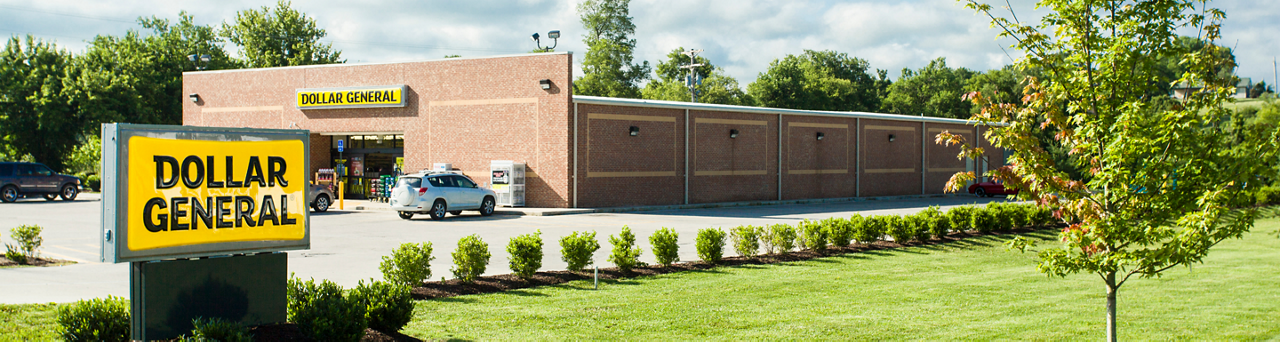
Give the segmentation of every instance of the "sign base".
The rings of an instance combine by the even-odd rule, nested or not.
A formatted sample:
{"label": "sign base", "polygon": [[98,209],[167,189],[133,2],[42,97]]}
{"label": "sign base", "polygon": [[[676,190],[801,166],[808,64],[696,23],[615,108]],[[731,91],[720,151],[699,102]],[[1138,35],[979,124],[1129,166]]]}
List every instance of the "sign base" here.
{"label": "sign base", "polygon": [[247,326],[286,322],[287,286],[287,253],[277,252],[224,257],[213,257],[191,260],[186,259],[142,262],[131,262],[130,272],[131,298],[131,339],[137,341],[169,339],[190,333],[193,327],[192,320],[196,318],[220,318]]}

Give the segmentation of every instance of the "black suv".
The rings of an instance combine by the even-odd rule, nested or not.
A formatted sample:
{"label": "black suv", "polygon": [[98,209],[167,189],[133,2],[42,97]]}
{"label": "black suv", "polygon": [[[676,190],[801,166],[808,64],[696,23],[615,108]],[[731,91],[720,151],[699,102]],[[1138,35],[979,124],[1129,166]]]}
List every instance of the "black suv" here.
{"label": "black suv", "polygon": [[19,162],[0,162],[0,201],[7,202],[13,202],[22,197],[30,195],[40,194],[47,200],[51,201],[60,196],[64,200],[69,201],[74,200],[78,194],[81,181],[77,177],[57,174],[41,163]]}

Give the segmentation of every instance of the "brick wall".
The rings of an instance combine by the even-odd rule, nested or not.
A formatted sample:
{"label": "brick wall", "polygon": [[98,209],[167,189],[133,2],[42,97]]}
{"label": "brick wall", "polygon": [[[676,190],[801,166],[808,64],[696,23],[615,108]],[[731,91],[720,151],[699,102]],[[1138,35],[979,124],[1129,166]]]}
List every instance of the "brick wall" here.
{"label": "brick wall", "polygon": [[[568,155],[571,71],[572,56],[563,52],[506,57],[443,60],[406,63],[314,66],[184,73],[184,93],[198,93],[201,102],[184,102],[184,125],[205,126],[306,129],[315,134],[371,133],[402,133],[405,137],[404,157],[406,170],[426,169],[433,163],[448,163],[486,185],[490,160],[513,160],[526,163],[531,177],[527,181],[526,203],[531,206],[564,207],[569,205]],[[406,84],[406,106],[397,108],[321,109],[300,110],[294,107],[296,89],[392,85]],[[332,166],[329,138],[312,136],[311,171]],[[551,80],[551,89],[543,90],[538,82],[543,79]]]}

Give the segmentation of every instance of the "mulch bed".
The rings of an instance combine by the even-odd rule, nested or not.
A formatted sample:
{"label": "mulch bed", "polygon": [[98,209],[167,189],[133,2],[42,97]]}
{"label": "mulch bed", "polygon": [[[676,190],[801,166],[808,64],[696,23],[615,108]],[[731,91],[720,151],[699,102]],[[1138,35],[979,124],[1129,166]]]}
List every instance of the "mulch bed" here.
{"label": "mulch bed", "polygon": [[[30,261],[24,266],[46,267],[67,265],[77,263],[74,261],[49,258],[35,257],[27,260]],[[0,256],[0,267],[21,266],[25,265]]]}
{"label": "mulch bed", "polygon": [[[614,267],[599,269],[599,280],[612,280],[650,276],[679,272],[710,269],[716,267],[750,265],[761,265],[809,260],[819,258],[867,251],[900,248],[906,246],[933,245],[957,241],[972,237],[991,235],[1018,234],[1036,231],[1041,229],[1026,228],[1000,232],[954,232],[940,239],[903,244],[887,241],[880,241],[870,244],[856,243],[846,247],[830,247],[824,252],[805,250],[783,254],[760,255],[753,257],[724,257],[719,265],[713,265],[700,261],[696,261],[674,264],[670,266],[650,265],[633,268],[629,273],[624,273]],[[561,271],[548,271],[536,273],[531,279],[525,280],[513,274],[509,274],[478,277],[473,283],[467,283],[457,279],[441,281],[429,281],[411,291],[414,299],[421,300],[478,294],[492,293],[566,283],[572,281],[593,279],[593,269],[588,269],[581,272]]]}
{"label": "mulch bed", "polygon": [[[810,250],[797,251],[785,254],[762,255],[754,257],[725,257],[718,266],[699,261],[680,263],[669,266],[651,265],[633,268],[631,272],[624,273],[613,267],[599,269],[599,279],[610,280],[651,276],[672,273],[711,269],[715,267],[750,265],[762,265],[801,261],[846,254],[905,247],[948,243],[974,237],[991,235],[1020,234],[1044,229],[1025,228],[1001,232],[956,232],[939,239],[903,244],[887,241],[880,241],[870,244],[855,244],[845,247],[832,247],[821,253]],[[572,281],[593,279],[594,268],[581,272],[559,271],[538,272],[531,279],[525,280],[511,274],[478,277],[473,283],[466,283],[459,280],[429,281],[411,291],[414,299],[421,300],[478,294],[492,293],[566,283]],[[309,341],[293,323],[251,327],[255,341]],[[386,333],[367,328],[362,342],[406,341],[423,341],[416,338],[398,333]]]}

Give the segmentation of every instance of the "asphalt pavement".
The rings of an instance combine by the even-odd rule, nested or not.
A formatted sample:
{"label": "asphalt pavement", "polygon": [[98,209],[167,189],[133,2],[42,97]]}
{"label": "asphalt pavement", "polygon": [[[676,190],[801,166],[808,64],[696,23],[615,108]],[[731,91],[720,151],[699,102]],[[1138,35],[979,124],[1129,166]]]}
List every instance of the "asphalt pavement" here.
{"label": "asphalt pavement", "polygon": [[[423,215],[407,220],[400,219],[394,212],[378,210],[376,202],[348,203],[346,209],[311,214],[312,245],[309,250],[289,251],[289,271],[303,278],[329,279],[345,287],[353,287],[360,279],[381,278],[378,268],[379,260],[400,244],[407,242],[433,242],[432,279],[451,278],[452,253],[461,237],[477,233],[488,244],[492,258],[485,274],[510,274],[505,246],[511,237],[540,231],[544,241],[543,270],[563,270],[567,266],[561,259],[558,239],[575,231],[595,231],[601,247],[594,256],[601,267],[612,267],[606,260],[610,250],[609,235],[616,235],[624,224],[630,227],[644,251],[641,261],[655,263],[647,238],[657,230],[667,226],[679,233],[680,260],[697,260],[694,241],[698,229],[712,227],[729,228],[741,225],[763,225],[850,216],[854,214],[910,214],[932,205],[946,207],[1006,200],[958,196],[883,200],[723,207],[719,208],[651,210],[597,213],[530,208],[508,210],[563,214],[567,215],[541,216],[537,214],[480,216],[477,212],[465,212],[460,216],[449,216],[441,221],[433,221]],[[85,193],[72,202],[26,199],[13,203],[0,203],[0,239],[10,244],[9,229],[26,223],[44,226],[41,255],[76,261],[73,265],[54,267],[24,267],[0,269],[0,303],[29,303],[68,302],[111,295],[128,297],[128,263],[108,264],[100,262],[101,203],[98,194]]]}

